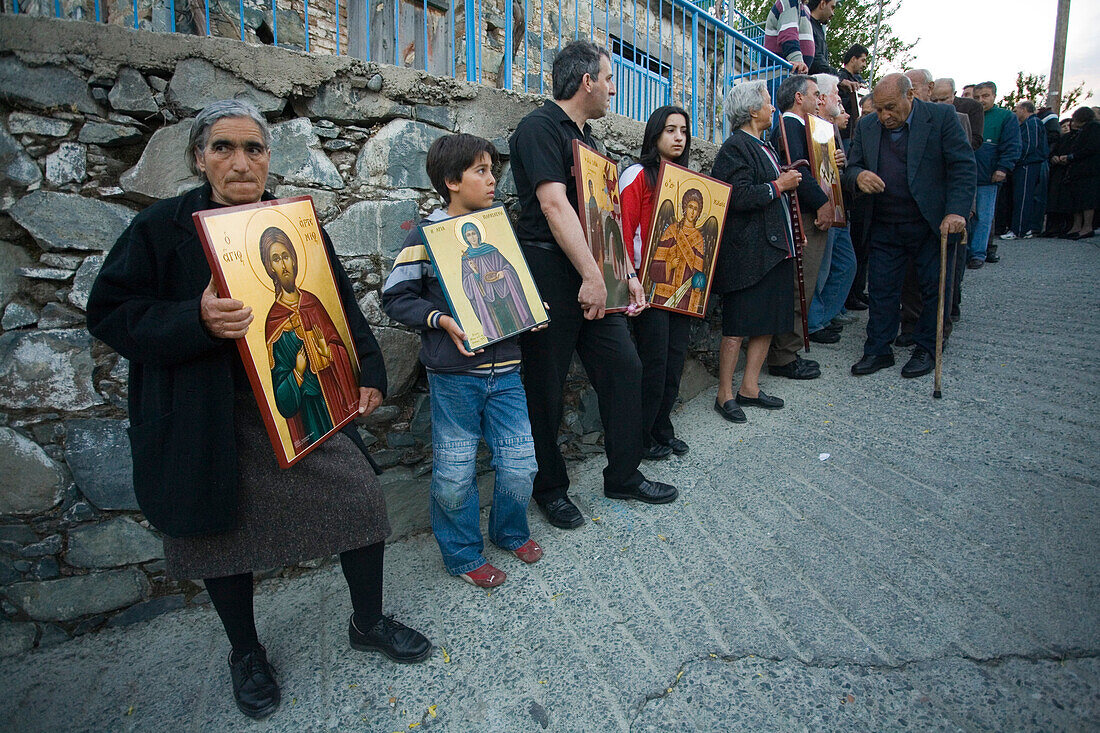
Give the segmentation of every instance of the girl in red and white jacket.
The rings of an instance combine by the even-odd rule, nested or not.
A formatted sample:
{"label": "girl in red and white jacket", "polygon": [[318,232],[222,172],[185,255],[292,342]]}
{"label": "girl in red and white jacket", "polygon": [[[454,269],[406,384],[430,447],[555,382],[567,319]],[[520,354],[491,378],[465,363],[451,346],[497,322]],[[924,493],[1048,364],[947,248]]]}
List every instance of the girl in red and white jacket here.
{"label": "girl in red and white jacket", "polygon": [[[638,352],[643,365],[642,388],[644,459],[657,460],[688,452],[689,446],[675,436],[670,414],[677,398],[692,318],[686,315],[656,308],[647,308],[631,320]],[[663,106],[653,112],[646,124],[639,163],[630,166],[620,176],[619,181],[624,238],[628,245],[635,270],[639,272],[645,260],[653,214],[653,194],[657,184],[658,172],[663,159],[687,167],[691,140],[689,114],[678,106]]]}

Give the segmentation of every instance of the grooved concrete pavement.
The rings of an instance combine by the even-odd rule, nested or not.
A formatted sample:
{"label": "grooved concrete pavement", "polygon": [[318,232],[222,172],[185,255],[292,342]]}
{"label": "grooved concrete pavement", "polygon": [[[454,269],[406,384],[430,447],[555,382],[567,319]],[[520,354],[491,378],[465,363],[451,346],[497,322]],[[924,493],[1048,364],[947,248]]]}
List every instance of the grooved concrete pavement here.
{"label": "grooved concrete pavement", "polygon": [[576,468],[573,495],[591,521],[577,532],[555,531],[532,510],[532,532],[547,550],[544,560],[531,568],[491,547],[487,556],[510,574],[507,584],[488,594],[445,576],[429,533],[396,542],[387,553],[386,610],[427,633],[440,648],[423,666],[405,667],[348,649],[345,632],[350,605],[338,568],[261,584],[256,601],[260,632],[283,682],[284,706],[261,724],[242,718],[232,703],[224,637],[213,610],[182,610],[137,626],[104,632],[0,662],[4,730],[552,731],[775,730],[1093,730],[1100,728],[1100,612],[1097,430],[1100,418],[1096,341],[1100,338],[1100,249],[1091,244],[1035,240],[1002,244],[1003,262],[967,273],[962,317],[946,355],[943,400],[931,400],[932,377],[902,381],[898,367],[858,380],[847,372],[861,352],[863,322],[848,327],[840,344],[812,348],[825,375],[806,384],[766,377],[764,388],[788,400],[782,412],[749,411],[748,425],[728,425],[712,412],[713,387],[673,416],[692,452],[645,468],[650,476],[679,484],[682,500],[660,508],[606,500],[599,492],[602,455]]}

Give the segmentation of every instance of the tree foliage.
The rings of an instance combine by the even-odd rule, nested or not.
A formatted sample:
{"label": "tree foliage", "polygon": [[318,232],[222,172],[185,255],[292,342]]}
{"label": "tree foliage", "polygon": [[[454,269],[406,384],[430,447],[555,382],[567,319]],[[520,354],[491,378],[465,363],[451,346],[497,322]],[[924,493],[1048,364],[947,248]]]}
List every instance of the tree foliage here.
{"label": "tree foliage", "polygon": [[[830,64],[839,69],[844,55],[853,44],[859,43],[873,51],[878,12],[878,0],[845,0],[837,3],[835,14],[826,27],[826,38]],[[883,13],[876,72],[877,77],[888,64],[906,69],[913,58],[911,52],[917,41],[907,43],[897,36],[889,20],[900,8],[902,0],[883,0]],[[756,22],[763,24],[775,0],[732,0],[735,8]]]}
{"label": "tree foliage", "polygon": [[[1002,97],[999,104],[1012,109],[1019,101],[1029,100],[1038,108],[1046,105],[1049,88],[1046,75],[1040,74],[1029,74],[1022,71],[1017,73],[1015,89]],[[1092,90],[1085,91],[1085,82],[1081,81],[1076,87],[1063,91],[1059,113],[1065,113],[1071,111],[1081,102],[1092,97]]]}

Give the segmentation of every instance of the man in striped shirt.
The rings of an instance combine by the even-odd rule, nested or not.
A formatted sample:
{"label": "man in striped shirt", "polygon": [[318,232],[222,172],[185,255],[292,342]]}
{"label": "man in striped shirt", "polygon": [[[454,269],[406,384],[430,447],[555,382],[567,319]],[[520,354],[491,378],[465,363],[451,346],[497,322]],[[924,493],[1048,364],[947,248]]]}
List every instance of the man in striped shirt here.
{"label": "man in striped shirt", "polygon": [[766,19],[764,37],[764,48],[793,64],[792,74],[808,74],[809,65],[815,56],[816,49],[809,11],[800,0],[776,0]]}

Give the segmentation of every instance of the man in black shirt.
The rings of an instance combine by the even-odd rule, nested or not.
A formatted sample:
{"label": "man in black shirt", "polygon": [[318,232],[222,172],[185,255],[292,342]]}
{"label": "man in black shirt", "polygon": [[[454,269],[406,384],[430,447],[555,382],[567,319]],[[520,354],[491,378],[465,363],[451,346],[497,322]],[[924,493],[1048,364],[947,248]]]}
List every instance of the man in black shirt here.
{"label": "man in black shirt", "polygon": [[837,0],[806,0],[805,4],[810,12],[811,27],[815,46],[815,54],[809,66],[809,75],[824,73],[836,76],[838,72],[829,64],[825,27],[831,19],[835,11]]}
{"label": "man in black shirt", "polygon": [[[643,452],[641,393],[641,365],[623,314],[605,314],[606,289],[601,268],[589,247],[577,213],[579,205],[574,175],[572,145],[575,139],[595,148],[588,120],[604,116],[615,90],[610,56],[606,50],[589,41],[576,41],[563,48],[553,62],[553,99],[524,117],[509,140],[512,170],[521,207],[516,232],[541,295],[550,306],[551,322],[546,330],[524,334],[520,340],[529,413],[538,465],[532,496],[552,525],[572,529],[585,523],[582,515],[566,494],[570,484],[557,439],[563,408],[563,390],[574,350],[578,354],[597,395],[608,463],[604,471],[604,492],[607,497],[657,503],[672,502],[679,494],[674,486],[646,479],[638,469]],[[644,307],[645,295],[632,268],[628,273],[632,307]]]}
{"label": "man in black shirt", "polygon": [[840,79],[839,90],[843,107],[850,117],[847,127],[840,132],[846,148],[854,134],[860,114],[858,91],[864,84],[861,74],[868,64],[869,52],[867,48],[860,44],[855,44],[844,54],[842,67],[836,71],[836,76]]}

